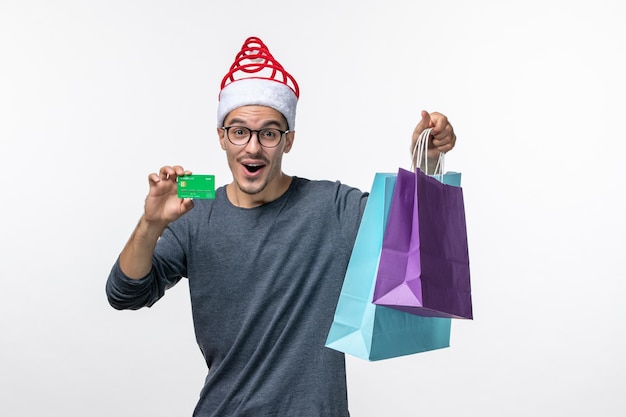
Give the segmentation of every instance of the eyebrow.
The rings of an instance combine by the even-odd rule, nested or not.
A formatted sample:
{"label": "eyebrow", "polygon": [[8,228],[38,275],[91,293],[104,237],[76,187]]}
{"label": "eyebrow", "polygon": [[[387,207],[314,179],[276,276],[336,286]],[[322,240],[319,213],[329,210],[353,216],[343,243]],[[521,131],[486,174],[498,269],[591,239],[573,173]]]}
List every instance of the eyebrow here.
{"label": "eyebrow", "polygon": [[[261,128],[272,127],[276,127],[280,129],[282,129],[282,125],[278,121],[274,120],[266,120],[261,126]],[[246,126],[246,121],[242,119],[238,118],[234,118],[228,123],[231,125],[235,124],[239,124],[245,126]]]}

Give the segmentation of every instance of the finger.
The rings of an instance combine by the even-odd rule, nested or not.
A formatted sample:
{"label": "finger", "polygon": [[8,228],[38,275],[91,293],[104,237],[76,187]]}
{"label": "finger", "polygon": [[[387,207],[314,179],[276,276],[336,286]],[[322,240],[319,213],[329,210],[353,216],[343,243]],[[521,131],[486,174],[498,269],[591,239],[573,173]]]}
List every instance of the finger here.
{"label": "finger", "polygon": [[431,121],[431,126],[433,129],[431,134],[436,137],[445,131],[449,124],[448,120],[446,116],[442,114],[437,112],[430,113]]}
{"label": "finger", "polygon": [[433,140],[437,141],[443,144],[454,140],[455,136],[452,127],[449,125],[445,127],[444,128],[441,132],[432,134],[433,133],[431,133]]}
{"label": "finger", "polygon": [[181,176],[185,175],[185,171],[183,167],[179,165],[177,165],[173,167],[173,171],[174,170],[176,176]]}
{"label": "finger", "polygon": [[160,178],[159,174],[155,173],[152,173],[148,175],[148,179],[150,184],[157,184],[159,181],[160,183]]}
{"label": "finger", "polygon": [[192,209],[194,206],[193,200],[190,198],[186,198],[181,201],[181,215],[184,214]]}
{"label": "finger", "polygon": [[447,145],[439,146],[435,147],[436,150],[441,153],[446,153],[452,150],[453,146],[452,144],[445,144]]}
{"label": "finger", "polygon": [[175,170],[170,166],[164,166],[160,169],[160,173],[159,175],[160,179],[167,180],[172,176],[175,175]]}
{"label": "finger", "polygon": [[445,134],[442,138],[432,138],[432,146],[441,152],[447,152],[452,149],[455,145],[456,141],[456,136],[453,131]]}
{"label": "finger", "polygon": [[431,133],[434,138],[439,140],[452,139],[454,138],[454,130],[447,117],[439,113],[434,113],[431,115],[433,121],[434,127]]}

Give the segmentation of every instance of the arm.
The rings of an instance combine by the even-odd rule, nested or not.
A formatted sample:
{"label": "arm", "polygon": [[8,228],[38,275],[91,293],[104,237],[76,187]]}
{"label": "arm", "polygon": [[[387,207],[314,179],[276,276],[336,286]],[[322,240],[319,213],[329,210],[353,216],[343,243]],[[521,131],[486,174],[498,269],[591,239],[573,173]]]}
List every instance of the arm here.
{"label": "arm", "polygon": [[[411,147],[411,152],[413,151],[416,142],[421,132],[427,128],[432,128],[431,135],[429,140],[427,157],[428,159],[429,171],[434,170],[440,153],[449,151],[454,148],[456,140],[456,136],[453,128],[445,115],[437,112],[429,113],[423,110],[421,113],[421,119],[413,131]],[[412,162],[416,166],[416,160]],[[433,172],[429,172],[426,174],[433,174]]]}
{"label": "arm", "polygon": [[152,260],[156,244],[161,234],[168,224],[175,220],[193,208],[193,203],[191,199],[178,199],[176,180],[178,176],[191,174],[190,170],[186,172],[181,166],[166,166],[161,168],[158,174],[154,173],[149,175],[149,193],[145,200],[144,213],[120,255],[119,264],[121,270],[129,278],[138,280],[148,275],[152,267]]}
{"label": "arm", "polygon": [[177,176],[191,173],[179,167],[163,167],[158,174],[149,174],[150,190],[145,202],[144,213],[138,224],[114,265],[107,280],[106,287],[107,298],[111,306],[117,309],[137,309],[154,304],[164,294],[165,290],[174,285],[181,277],[171,269],[172,265],[156,263],[157,269],[153,271],[153,260],[158,240],[169,224],[191,209],[194,204],[189,200],[178,199],[176,180]]}

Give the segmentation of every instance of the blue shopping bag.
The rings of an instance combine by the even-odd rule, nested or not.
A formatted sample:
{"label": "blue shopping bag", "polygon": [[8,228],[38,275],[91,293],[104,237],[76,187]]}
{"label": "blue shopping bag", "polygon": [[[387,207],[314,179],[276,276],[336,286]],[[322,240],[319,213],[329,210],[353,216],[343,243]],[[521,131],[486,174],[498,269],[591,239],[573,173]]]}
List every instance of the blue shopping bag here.
{"label": "blue shopping bag", "polygon": [[449,347],[451,324],[450,318],[424,317],[377,305],[372,302],[384,232],[397,173],[376,173],[345,276],[343,285],[326,343],[327,347],[370,361],[385,359]]}

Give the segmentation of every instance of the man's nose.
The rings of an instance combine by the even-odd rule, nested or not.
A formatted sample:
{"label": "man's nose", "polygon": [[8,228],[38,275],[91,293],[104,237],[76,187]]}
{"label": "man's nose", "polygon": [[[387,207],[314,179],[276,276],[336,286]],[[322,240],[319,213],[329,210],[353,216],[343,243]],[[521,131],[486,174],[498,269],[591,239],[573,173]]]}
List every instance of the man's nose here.
{"label": "man's nose", "polygon": [[253,131],[249,134],[251,135],[249,140],[247,144],[246,145],[246,149],[251,153],[253,153],[257,151],[261,148],[261,146],[259,138],[259,132],[257,131]]}

